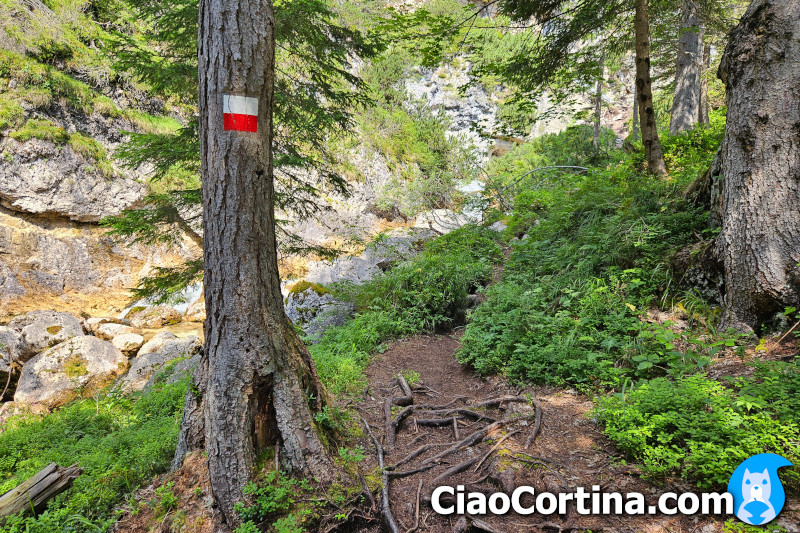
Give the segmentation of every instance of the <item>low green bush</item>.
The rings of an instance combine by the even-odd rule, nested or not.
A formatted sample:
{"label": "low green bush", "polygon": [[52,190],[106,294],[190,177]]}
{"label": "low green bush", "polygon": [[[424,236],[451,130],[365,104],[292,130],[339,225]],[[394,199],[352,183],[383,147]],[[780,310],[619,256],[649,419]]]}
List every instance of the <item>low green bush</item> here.
{"label": "low green bush", "polygon": [[187,385],[185,381],[158,387],[137,400],[112,395],[78,401],[42,418],[32,417],[9,421],[0,436],[0,493],[10,490],[51,462],[64,466],[78,463],[85,472],[75,480],[73,487],[50,502],[46,511],[37,517],[25,515],[10,517],[3,531],[7,533],[50,533],[57,531],[84,533],[108,530],[115,520],[115,506],[158,473],[166,471],[174,454]]}
{"label": "low green bush", "polygon": [[[604,431],[628,457],[640,463],[647,476],[660,480],[674,473],[690,479],[703,489],[719,489],[725,487],[732,472],[742,461],[754,454],[771,452],[779,454],[796,463],[800,456],[800,416],[797,411],[787,412],[786,407],[768,400],[770,394],[781,396],[797,391],[797,366],[796,362],[790,372],[794,375],[792,385],[775,387],[775,392],[754,400],[752,392],[772,388],[788,370],[783,364],[762,367],[761,377],[740,380],[738,387],[727,388],[720,383],[700,375],[682,377],[675,380],[657,378],[608,397],[601,398],[594,413],[604,425]],[[796,467],[781,474],[792,492],[800,489],[800,471]]]}

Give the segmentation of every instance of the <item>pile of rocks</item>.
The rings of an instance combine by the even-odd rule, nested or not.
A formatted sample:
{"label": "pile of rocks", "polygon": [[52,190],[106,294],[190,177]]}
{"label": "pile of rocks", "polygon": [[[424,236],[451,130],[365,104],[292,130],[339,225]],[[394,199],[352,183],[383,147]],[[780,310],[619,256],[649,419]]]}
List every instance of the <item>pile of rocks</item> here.
{"label": "pile of rocks", "polygon": [[158,328],[178,322],[183,318],[174,309],[167,307],[154,307],[141,310],[124,319],[110,317],[81,319],[67,312],[35,311],[15,317],[7,326],[0,326],[0,386],[15,384],[13,399],[14,407],[44,412],[60,406],[80,396],[90,397],[109,386],[125,394],[141,391],[162,367],[173,361],[173,375],[166,378],[173,381],[181,378],[175,372],[188,372],[197,364],[202,343],[197,336],[191,335],[181,338],[166,330],[154,334],[144,329]]}

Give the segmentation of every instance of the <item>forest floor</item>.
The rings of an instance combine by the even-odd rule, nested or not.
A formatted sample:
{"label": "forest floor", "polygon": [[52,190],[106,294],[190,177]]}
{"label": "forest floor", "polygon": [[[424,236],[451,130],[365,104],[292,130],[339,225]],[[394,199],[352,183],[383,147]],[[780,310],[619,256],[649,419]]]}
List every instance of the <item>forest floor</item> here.
{"label": "forest floor", "polygon": [[[396,342],[374,360],[367,371],[370,387],[365,400],[356,407],[368,422],[386,453],[385,464],[393,465],[424,445],[432,445],[426,452],[398,467],[397,471],[407,472],[434,464],[430,469],[408,477],[390,478],[391,511],[402,533],[418,526],[420,531],[443,533],[462,532],[465,525],[457,515],[437,515],[425,501],[434,487],[442,485],[464,485],[467,492],[478,491],[488,494],[524,485],[533,486],[537,492],[571,492],[580,485],[589,492],[598,484],[603,492],[638,492],[644,494],[649,504],[654,503],[663,492],[700,492],[696,487],[680,479],[667,480],[662,486],[644,481],[636,468],[626,464],[614,446],[588,416],[593,407],[590,399],[571,390],[542,387],[515,388],[500,377],[482,378],[456,361],[454,355],[460,344],[457,334],[420,336]],[[489,431],[487,436],[436,461],[428,459],[490,423],[459,417],[459,438],[455,437],[452,424],[440,427],[425,426],[419,423],[425,412],[417,409],[397,427],[395,446],[387,446],[384,398],[404,396],[395,376],[410,371],[419,373],[419,381],[413,387],[414,404],[448,405],[450,409],[478,404],[494,398],[530,396],[541,406],[541,426],[538,436],[526,447],[534,428],[536,416],[528,416],[529,404],[505,402],[497,408],[474,409],[497,420],[516,418],[521,422]],[[473,523],[469,531],[532,532],[541,531],[692,532],[708,533],[722,531],[724,519],[699,516],[581,516],[572,504],[567,515],[523,516],[511,512],[502,516],[475,516],[484,523]],[[800,501],[787,501],[781,522],[800,523]],[[360,468],[364,473],[377,465],[373,452]],[[442,475],[459,469],[454,465],[467,465],[462,472]]]}
{"label": "forest floor", "polygon": [[[651,505],[664,492],[700,492],[697,488],[681,479],[670,479],[658,486],[643,479],[638,469],[628,464],[589,416],[593,406],[589,398],[572,390],[549,387],[515,387],[499,376],[483,378],[456,361],[460,332],[450,334],[420,335],[392,343],[385,353],[377,355],[366,371],[369,385],[360,401],[350,404],[368,425],[384,455],[384,464],[394,473],[418,472],[407,476],[389,475],[389,506],[399,533],[423,532],[440,533],[487,532],[491,533],[554,532],[716,533],[724,531],[724,517],[668,515],[640,516],[580,516],[572,503],[567,514],[521,516],[513,512],[500,516],[442,516],[433,511],[430,504],[430,492],[439,485],[464,485],[467,492],[510,492],[517,486],[528,485],[538,492],[573,492],[578,485],[590,492],[595,484],[604,492],[640,492]],[[189,455],[180,471],[160,477],[129,503],[115,529],[116,533],[153,532],[180,532],[213,533],[228,532],[211,500],[206,461],[200,452]],[[375,533],[390,531],[382,526],[381,496],[376,493],[373,509],[358,508],[368,520],[348,521],[319,531]],[[357,468],[366,477],[379,471],[375,443],[368,434],[360,442],[367,455]],[[781,524],[800,524],[800,500],[788,500],[780,519]],[[159,488],[172,483],[167,490],[177,498],[177,505],[168,510],[159,509]],[[397,375],[412,376],[409,399]],[[403,419],[395,427],[387,427],[387,397],[391,403],[389,420]],[[452,416],[458,420],[458,433],[453,429]],[[530,406],[529,397],[541,408]],[[395,433],[394,446],[389,433]]]}

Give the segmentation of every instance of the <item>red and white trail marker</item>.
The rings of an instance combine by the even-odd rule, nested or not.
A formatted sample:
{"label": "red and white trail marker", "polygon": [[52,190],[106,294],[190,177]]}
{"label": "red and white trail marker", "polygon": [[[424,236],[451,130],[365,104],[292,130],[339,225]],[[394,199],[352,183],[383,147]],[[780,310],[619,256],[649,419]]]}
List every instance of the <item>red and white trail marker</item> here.
{"label": "red and white trail marker", "polygon": [[242,131],[251,132],[257,132],[258,118],[258,98],[224,94],[223,97],[223,112],[224,130]]}

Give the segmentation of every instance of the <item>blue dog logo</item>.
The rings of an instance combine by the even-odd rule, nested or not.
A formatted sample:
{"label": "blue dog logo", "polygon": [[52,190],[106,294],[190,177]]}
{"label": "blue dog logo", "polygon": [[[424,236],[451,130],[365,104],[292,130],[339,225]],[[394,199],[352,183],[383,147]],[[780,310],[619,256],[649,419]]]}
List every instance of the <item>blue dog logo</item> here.
{"label": "blue dog logo", "polygon": [[728,492],[733,495],[735,513],[738,518],[747,524],[756,525],[763,525],[773,520],[781,511],[785,502],[785,492],[776,471],[783,466],[792,466],[791,462],[779,455],[767,453],[753,456],[742,462],[733,473],[728,484]]}

